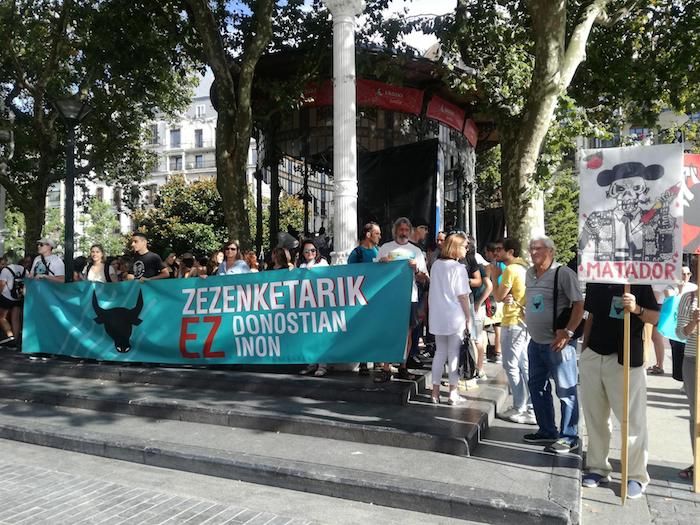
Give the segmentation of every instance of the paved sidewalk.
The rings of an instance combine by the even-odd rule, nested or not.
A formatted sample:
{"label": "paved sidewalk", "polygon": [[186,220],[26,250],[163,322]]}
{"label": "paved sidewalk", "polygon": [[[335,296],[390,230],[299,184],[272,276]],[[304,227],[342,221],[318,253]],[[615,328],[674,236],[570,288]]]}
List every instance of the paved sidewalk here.
{"label": "paved sidewalk", "polygon": [[187,524],[312,525],[310,521],[285,517],[268,512],[261,512],[237,506],[232,506],[197,498],[190,498],[142,488],[115,483],[102,479],[7,462],[0,462],[0,524],[14,525],[65,524],[114,524],[145,525],[166,523],[171,524]]}
{"label": "paved sidewalk", "polygon": [[[700,495],[693,493],[691,483],[678,478],[678,471],[692,463],[692,458],[688,426],[689,411],[686,396],[680,392],[681,383],[671,377],[670,349],[666,351],[665,376],[648,376],[647,399],[647,416],[649,436],[649,453],[648,470],[652,480],[644,497],[639,500],[629,500],[623,508],[620,504],[619,491],[619,464],[616,460],[620,455],[619,423],[614,421],[613,439],[611,455],[614,470],[612,483],[606,488],[583,489],[583,522],[587,524],[636,525],[652,524],[657,525],[687,525],[700,523]],[[585,435],[585,425],[581,431]]]}

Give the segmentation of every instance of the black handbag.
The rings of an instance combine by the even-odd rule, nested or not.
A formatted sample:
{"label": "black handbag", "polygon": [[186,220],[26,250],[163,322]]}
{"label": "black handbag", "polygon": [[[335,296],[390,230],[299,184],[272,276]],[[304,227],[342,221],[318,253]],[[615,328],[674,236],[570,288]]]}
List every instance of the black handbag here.
{"label": "black handbag", "polygon": [[[558,274],[561,266],[558,266],[555,271],[553,295],[553,329],[555,332],[559,329],[565,329],[570,320],[573,307],[571,306],[564,309],[559,316],[557,316],[558,282]],[[583,318],[574,331],[574,334],[571,339],[575,341],[583,335],[584,322]]]}
{"label": "black handbag", "polygon": [[470,334],[467,332],[460,346],[459,359],[459,377],[466,380],[473,379],[476,375],[476,356],[474,350],[474,345]]}

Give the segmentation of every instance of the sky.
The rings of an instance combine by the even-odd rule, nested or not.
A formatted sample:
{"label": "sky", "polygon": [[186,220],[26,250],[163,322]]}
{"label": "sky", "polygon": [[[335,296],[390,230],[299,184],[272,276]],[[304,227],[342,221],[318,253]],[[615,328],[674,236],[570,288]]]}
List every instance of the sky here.
{"label": "sky", "polygon": [[[442,15],[454,11],[458,0],[394,0],[387,11],[389,15],[403,12],[404,8],[407,9],[407,16],[414,16],[427,14],[438,15]],[[427,35],[418,32],[414,32],[409,35],[405,39],[407,43],[418,50],[422,53],[438,41],[433,35]]]}

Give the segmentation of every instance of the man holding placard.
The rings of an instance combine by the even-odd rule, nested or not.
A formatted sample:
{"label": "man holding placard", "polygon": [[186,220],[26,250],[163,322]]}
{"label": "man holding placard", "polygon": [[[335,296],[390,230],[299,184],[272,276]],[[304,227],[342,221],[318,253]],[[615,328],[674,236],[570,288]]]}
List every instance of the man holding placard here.
{"label": "man holding placard", "polygon": [[611,435],[610,410],[622,422],[623,398],[622,379],[623,317],[625,312],[630,312],[630,357],[629,428],[628,446],[629,450],[629,465],[628,498],[640,498],[649,480],[647,470],[646,375],[644,366],[643,331],[644,323],[656,324],[658,320],[658,306],[651,286],[632,286],[632,293],[623,293],[623,284],[587,284],[584,309],[589,312],[584,329],[583,350],[579,361],[581,400],[588,436],[586,464],[587,471],[583,478],[583,487],[593,487],[609,482],[612,468],[608,459]]}
{"label": "man holding placard", "polygon": [[579,362],[582,407],[588,432],[587,472],[583,477],[583,486],[592,487],[608,482],[611,468],[608,458],[611,432],[610,415],[611,409],[621,424],[621,498],[640,498],[649,480],[647,470],[646,381],[642,337],[644,323],[657,324],[659,307],[650,284],[674,284],[681,270],[682,241],[681,237],[682,209],[680,198],[682,184],[683,150],[679,144],[660,146],[582,150],[580,171],[580,199],[579,278],[587,282],[585,308],[590,313],[585,325],[583,350]]}

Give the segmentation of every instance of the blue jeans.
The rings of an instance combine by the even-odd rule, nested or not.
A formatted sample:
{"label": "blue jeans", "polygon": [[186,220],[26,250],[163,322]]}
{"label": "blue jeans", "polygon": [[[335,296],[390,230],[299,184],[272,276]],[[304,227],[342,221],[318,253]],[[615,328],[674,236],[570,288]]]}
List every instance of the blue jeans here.
{"label": "blue jeans", "polygon": [[[543,344],[530,340],[528,348],[529,374],[528,386],[534,411],[539,427],[539,431],[542,435],[553,438],[565,438],[572,441],[578,438],[577,426],[579,417],[579,410],[577,388],[578,372],[577,367],[576,350],[570,343],[559,352],[552,351],[549,344]],[[560,400],[561,412],[560,432],[557,431],[550,378],[554,381],[557,396]]]}
{"label": "blue jeans", "polygon": [[502,365],[507,377],[513,398],[513,408],[519,412],[524,412],[532,408],[528,387],[528,343],[530,339],[526,326],[522,322],[514,325],[502,325],[501,332]]}

